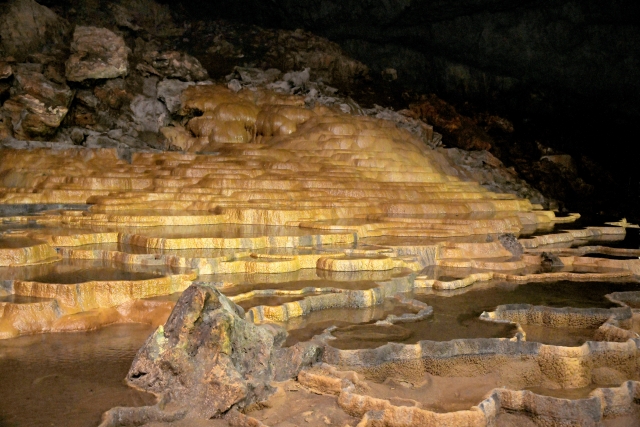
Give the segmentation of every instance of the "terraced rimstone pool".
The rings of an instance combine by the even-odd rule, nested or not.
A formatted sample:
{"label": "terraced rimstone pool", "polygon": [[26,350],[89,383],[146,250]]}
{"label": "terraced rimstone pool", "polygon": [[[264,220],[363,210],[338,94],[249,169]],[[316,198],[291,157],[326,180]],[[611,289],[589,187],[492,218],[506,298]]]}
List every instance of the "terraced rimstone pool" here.
{"label": "terraced rimstone pool", "polygon": [[[161,403],[135,410],[115,409],[104,417],[102,425],[291,425],[326,425],[342,422],[357,426],[502,425],[635,425],[640,397],[639,316],[637,301],[640,250],[610,247],[625,239],[627,223],[552,231],[555,224],[576,220],[577,215],[561,218],[513,195],[492,193],[475,182],[461,181],[442,155],[391,122],[305,105],[303,99],[260,90],[234,93],[221,86],[199,84],[182,92],[180,113],[186,126],[162,130],[182,152],[135,152],[127,162],[110,149],[0,150],[0,205],[7,206],[0,230],[0,336],[6,345],[22,342],[18,335],[99,329],[116,323],[164,324],[183,291],[195,282],[204,294],[217,289],[228,295],[227,309],[235,300],[247,309],[231,309],[237,325],[258,324],[259,334],[274,333],[274,353],[292,355],[301,348],[321,349],[304,355],[294,369],[271,371],[277,383],[264,384],[253,398],[267,402],[255,407],[242,397],[214,414],[227,420],[195,420],[196,410],[175,399],[167,406],[166,398],[177,390],[154,390]],[[0,415],[20,425],[32,408],[2,401]],[[64,208],[16,216],[21,206],[55,206]],[[0,371],[13,360],[23,360],[20,352],[0,352]],[[161,344],[168,329],[159,328],[145,346]],[[30,352],[48,351],[49,336],[40,344],[30,340]],[[147,374],[132,369],[127,380],[133,385]],[[51,413],[49,418],[75,424],[63,414]],[[100,390],[101,369],[94,369],[95,387]],[[50,382],[36,378],[33,386],[48,387]],[[52,367],[64,362],[52,351]],[[547,395],[581,397],[567,401]],[[290,331],[286,339],[276,324]],[[314,356],[311,367],[300,362]],[[96,404],[97,414],[108,408]]]}

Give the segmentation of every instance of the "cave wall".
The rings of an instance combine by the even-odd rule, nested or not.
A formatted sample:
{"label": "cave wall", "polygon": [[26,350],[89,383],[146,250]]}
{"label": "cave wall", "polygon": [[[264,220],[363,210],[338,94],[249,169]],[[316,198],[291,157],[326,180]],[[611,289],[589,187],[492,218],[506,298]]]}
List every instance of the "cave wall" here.
{"label": "cave wall", "polygon": [[624,198],[624,205],[640,206],[640,177],[635,158],[626,154],[634,142],[627,135],[635,134],[640,118],[640,3],[630,0],[597,1],[593,0],[384,0],[273,0],[266,2],[247,0],[241,3],[220,0],[206,4],[182,3],[186,10],[197,10],[199,16],[222,16],[273,27],[304,28],[340,44],[347,54],[369,65],[372,78],[379,78],[387,67],[397,70],[397,80],[392,82],[399,91],[433,92],[450,102],[460,105],[467,101],[509,118],[529,145],[535,147],[538,141],[560,152],[597,159],[607,172],[603,179],[600,167],[587,170],[588,174],[615,184],[603,186],[603,191],[614,199]]}
{"label": "cave wall", "polygon": [[[581,105],[589,101],[623,115],[640,116],[640,3],[626,0],[611,1],[531,0],[508,1],[498,0],[389,0],[385,1],[335,0],[274,0],[267,2],[249,0],[241,3],[219,1],[208,6],[209,13],[221,13],[243,20],[252,20],[264,25],[292,28],[302,27],[340,43],[351,55],[369,65],[374,72],[380,72],[386,68],[396,68],[399,84],[419,90],[453,94],[475,99],[509,101],[526,111],[546,110],[555,112],[572,104]],[[245,10],[256,10],[248,15]]]}

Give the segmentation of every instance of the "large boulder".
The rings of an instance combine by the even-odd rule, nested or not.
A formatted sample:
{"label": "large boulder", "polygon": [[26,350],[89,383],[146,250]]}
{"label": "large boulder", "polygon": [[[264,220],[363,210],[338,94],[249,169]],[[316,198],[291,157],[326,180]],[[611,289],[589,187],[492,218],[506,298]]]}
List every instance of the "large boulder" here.
{"label": "large boulder", "polygon": [[452,145],[465,150],[487,150],[491,148],[491,137],[470,118],[458,113],[454,107],[431,93],[418,103],[413,104],[409,107],[418,117],[433,125],[435,130],[439,132],[443,135],[443,142],[448,145]]}
{"label": "large boulder", "polygon": [[166,51],[160,52],[156,50],[149,50],[143,54],[143,63],[138,64],[137,69],[142,73],[148,75],[155,75],[164,78],[168,78],[177,79],[188,82],[205,80],[209,78],[208,72],[206,71],[197,58],[183,52],[177,51]]}
{"label": "large boulder", "polygon": [[67,85],[54,82],[48,79],[31,64],[25,64],[17,67],[14,73],[14,85],[11,90],[12,96],[4,104],[2,108],[4,116],[10,117],[13,128],[14,136],[19,139],[41,139],[51,136],[60,125],[67,113],[74,93]]}
{"label": "large boulder", "polygon": [[49,106],[63,106],[68,107],[73,97],[73,91],[65,84],[57,83],[46,78],[43,74],[28,66],[29,64],[16,67],[14,74],[14,91],[18,93],[24,93],[32,95]]}
{"label": "large boulder", "polygon": [[69,25],[66,20],[58,16],[54,12],[32,0],[14,0],[0,7],[0,56],[11,56],[20,62],[26,59],[30,54],[37,53],[47,48],[55,49],[66,45],[69,32]]}
{"label": "large boulder", "polygon": [[181,105],[181,96],[183,91],[188,87],[194,84],[193,82],[185,82],[175,79],[164,79],[157,84],[157,98],[163,101],[167,108],[172,114],[176,114],[179,110]]}
{"label": "large boulder", "polygon": [[[244,311],[212,287],[194,284],[185,290],[165,325],[152,334],[137,355],[127,376],[127,382],[136,388],[153,393],[161,397],[159,406],[171,411],[177,410],[182,416],[206,419],[217,418],[231,409],[239,409],[266,399],[275,389],[269,384],[274,380],[282,380],[297,375],[300,369],[318,360],[321,354],[321,347],[311,343],[301,344],[288,348],[281,347],[287,335],[284,329],[270,325],[258,326],[244,319]],[[136,425],[125,422],[125,418],[135,419],[148,418],[158,411],[158,407],[146,407],[134,411],[115,408],[107,414],[106,419],[120,419],[120,425]]]}
{"label": "large boulder", "polygon": [[9,78],[13,73],[13,70],[10,64],[6,62],[0,61],[0,80]]}
{"label": "large boulder", "polygon": [[135,125],[137,131],[144,131],[158,133],[162,127],[169,125],[170,120],[170,113],[162,102],[154,98],[143,96],[145,95],[136,95],[129,106],[133,114],[133,118]]}
{"label": "large boulder", "polygon": [[127,75],[129,70],[128,57],[129,50],[122,37],[105,28],[101,28],[85,26],[78,26],[75,30],[71,46],[72,54],[66,62],[66,80],[78,82],[90,79],[106,79],[120,77]]}

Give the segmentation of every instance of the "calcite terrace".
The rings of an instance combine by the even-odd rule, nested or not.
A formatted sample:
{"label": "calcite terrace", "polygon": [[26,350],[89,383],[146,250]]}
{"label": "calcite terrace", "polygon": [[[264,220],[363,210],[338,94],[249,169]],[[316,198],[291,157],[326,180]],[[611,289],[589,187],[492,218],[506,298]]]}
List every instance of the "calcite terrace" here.
{"label": "calcite terrace", "polygon": [[[175,302],[174,296],[196,281],[218,288],[246,310],[245,319],[255,323],[283,323],[292,337],[312,336],[333,322],[369,323],[375,336],[378,327],[402,335],[402,325],[427,320],[434,310],[419,298],[422,292],[465,291],[473,283],[568,281],[601,281],[634,282],[640,268],[639,259],[589,258],[571,246],[577,243],[624,240],[624,227],[593,227],[546,234],[554,225],[577,217],[556,218],[554,213],[511,195],[492,193],[474,182],[462,181],[444,158],[390,121],[346,114],[323,107],[309,108],[300,97],[246,89],[235,93],[224,87],[198,84],[184,88],[173,124],[160,130],[178,151],[133,153],[129,162],[112,149],[65,149],[1,150],[0,204],[6,206],[39,206],[46,209],[37,215],[3,217],[0,245],[1,294],[0,338],[51,331],[87,330],[118,322],[144,322],[161,326]],[[502,305],[482,315],[483,320],[511,325],[515,330],[509,337],[383,345],[372,349],[340,349],[331,345],[339,330],[329,328],[313,340],[324,349],[323,366],[302,371],[296,385],[337,397],[336,404],[363,426],[428,425],[494,425],[496,418],[527,414],[550,425],[597,425],[604,417],[627,416],[637,409],[639,371],[637,311],[624,301],[633,301],[634,294],[622,291],[614,298],[623,309],[551,310],[543,306]],[[420,377],[463,377],[469,380],[493,374],[508,388],[476,400],[472,409],[438,414],[425,403],[400,404],[362,381],[404,381],[419,389]],[[527,342],[527,325],[552,328],[576,327],[599,331],[580,348]],[[616,384],[618,389],[597,388],[588,405],[577,399],[571,416],[549,415],[560,403],[521,388],[530,387],[565,389]],[[237,415],[240,424],[258,425],[259,414]],[[81,206],[85,209],[47,209],[61,205]],[[397,308],[370,314],[389,303]],[[513,237],[539,231],[534,237]]]}

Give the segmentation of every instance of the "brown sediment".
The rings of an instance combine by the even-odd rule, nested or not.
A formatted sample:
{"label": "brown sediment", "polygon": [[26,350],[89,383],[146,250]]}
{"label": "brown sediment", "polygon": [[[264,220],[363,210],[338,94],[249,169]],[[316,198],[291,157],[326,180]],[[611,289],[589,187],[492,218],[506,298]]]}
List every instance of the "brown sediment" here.
{"label": "brown sediment", "polygon": [[[141,406],[153,404],[156,400],[153,395],[134,390],[126,386],[122,381],[137,351],[153,328],[148,325],[111,325],[97,331],[20,337],[13,339],[0,341],[0,390],[4,397],[2,407],[2,421],[9,425],[62,425],[72,427],[84,427],[98,424],[104,411],[114,406]],[[38,402],[39,410],[34,410],[33,401]]]}
{"label": "brown sediment", "polygon": [[[360,426],[400,426],[413,425],[417,426],[462,425],[474,426],[499,425],[507,418],[519,419],[519,425],[596,425],[604,420],[613,420],[618,417],[633,416],[638,412],[633,403],[638,393],[638,382],[628,381],[618,387],[594,389],[586,398],[570,400],[544,396],[528,391],[516,391],[501,387],[490,390],[493,385],[503,383],[503,379],[490,375],[478,375],[476,379],[451,377],[445,378],[429,375],[419,377],[422,383],[399,381],[389,378],[383,383],[372,383],[355,372],[341,371],[325,366],[302,371],[297,378],[300,384],[316,392],[337,396],[337,402],[344,411],[353,416],[361,417]],[[437,404],[432,403],[432,393],[419,393],[444,384],[444,390],[458,390],[449,402],[457,400],[463,405],[465,397],[472,399],[475,392],[475,403],[462,408],[451,408],[445,411],[440,411]],[[462,391],[467,391],[467,396],[462,395]]]}

